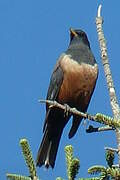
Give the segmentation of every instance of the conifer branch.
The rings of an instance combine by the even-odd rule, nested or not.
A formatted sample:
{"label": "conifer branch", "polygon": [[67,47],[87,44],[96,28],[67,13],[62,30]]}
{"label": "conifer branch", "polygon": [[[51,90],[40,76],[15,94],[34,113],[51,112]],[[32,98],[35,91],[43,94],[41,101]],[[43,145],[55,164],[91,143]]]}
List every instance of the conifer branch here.
{"label": "conifer branch", "polygon": [[80,178],[77,180],[104,180],[99,177],[94,177],[92,178]]}
{"label": "conifer branch", "polygon": [[95,116],[96,121],[100,123],[102,123],[106,125],[108,125],[114,128],[120,128],[120,120],[114,119],[112,117],[99,113],[98,112]]}
{"label": "conifer branch", "polygon": [[70,171],[71,180],[73,180],[77,177],[76,176],[78,173],[80,167],[80,163],[78,159],[76,158],[74,158],[71,163],[69,171]]}
{"label": "conifer branch", "polygon": [[105,147],[105,150],[107,150],[118,153],[118,149],[109,147]]}
{"label": "conifer branch", "polygon": [[105,155],[108,166],[111,168],[113,165],[115,157],[115,155],[114,151],[110,150],[106,150],[106,151]]}
{"label": "conifer branch", "polygon": [[96,166],[93,166],[88,169],[88,173],[91,174],[97,174],[103,172],[101,173],[106,173],[107,172],[106,167],[98,165],[94,165]]}
{"label": "conifer branch", "polygon": [[78,171],[80,167],[80,161],[76,158],[73,157],[73,147],[70,145],[69,145],[65,147],[66,161],[67,168],[68,180],[74,180],[75,178],[78,173]]}
{"label": "conifer branch", "polygon": [[12,174],[8,174],[6,175],[8,179],[13,180],[33,180],[29,177],[23,176],[22,175]]}
{"label": "conifer branch", "polygon": [[111,178],[114,178],[116,180],[120,180],[120,169],[118,168],[107,168],[107,173],[110,177],[111,175]]}
{"label": "conifer branch", "polygon": [[120,169],[118,168],[113,168],[107,167],[107,168],[103,166],[97,165],[95,166],[93,166],[88,169],[88,173],[90,174],[94,174],[92,175],[96,174],[101,173],[100,177],[98,178],[103,179],[107,179],[109,177],[113,179],[118,180],[120,179]]}
{"label": "conifer branch", "polygon": [[36,168],[34,160],[32,156],[32,152],[31,152],[29,144],[27,140],[26,139],[22,139],[21,138],[20,143],[22,150],[23,155],[29,170],[30,175],[33,180],[34,176],[35,178],[37,174],[36,172]]}
{"label": "conifer branch", "polygon": [[39,178],[37,176],[36,168],[33,157],[32,156],[32,152],[31,152],[29,144],[27,140],[25,139],[21,139],[20,142],[20,146],[21,144],[23,154],[26,164],[27,165],[29,170],[30,176],[25,176],[14,174],[6,174],[7,178],[11,180],[39,180]]}
{"label": "conifer branch", "polygon": [[69,145],[65,147],[66,160],[67,170],[68,180],[71,180],[70,169],[71,163],[73,159],[73,147],[70,145]]}

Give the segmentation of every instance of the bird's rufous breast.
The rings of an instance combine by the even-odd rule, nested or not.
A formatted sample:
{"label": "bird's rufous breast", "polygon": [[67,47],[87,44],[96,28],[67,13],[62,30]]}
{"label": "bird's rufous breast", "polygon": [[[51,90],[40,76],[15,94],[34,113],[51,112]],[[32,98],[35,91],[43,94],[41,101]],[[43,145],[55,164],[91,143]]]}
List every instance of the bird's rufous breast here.
{"label": "bird's rufous breast", "polygon": [[[96,63],[93,67],[93,65],[91,65],[83,63],[79,64],[78,62],[71,59],[69,55],[65,55],[60,61],[60,65],[63,71],[64,75],[63,83],[62,84],[59,92],[58,99],[62,103],[68,103],[71,101],[80,104],[84,97],[84,102],[88,103],[92,92],[94,87],[95,86],[98,73],[98,68]],[[78,100],[81,99],[80,101]],[[82,99],[81,97],[82,95]]]}

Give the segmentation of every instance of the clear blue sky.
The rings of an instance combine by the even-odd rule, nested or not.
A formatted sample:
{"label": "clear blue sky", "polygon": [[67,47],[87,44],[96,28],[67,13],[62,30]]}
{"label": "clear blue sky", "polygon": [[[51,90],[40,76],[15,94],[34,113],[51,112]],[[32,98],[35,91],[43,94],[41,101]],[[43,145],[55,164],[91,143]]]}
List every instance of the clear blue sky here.
{"label": "clear blue sky", "polygon": [[[91,45],[92,50],[99,65],[99,76],[96,88],[89,107],[88,112],[91,113],[102,112],[109,115],[112,115],[109,103],[109,98],[100,58],[100,53],[95,24],[95,20],[98,4],[101,2],[103,6],[102,13],[104,17],[104,30],[106,38],[107,38],[108,50],[112,72],[118,95],[120,98],[120,63],[119,58],[120,46],[119,42],[120,34],[120,13],[119,9],[120,5],[120,1],[98,1],[94,0],[90,1],[86,0],[82,1],[78,0],[74,1],[68,0],[64,0],[58,1],[54,0],[50,1],[44,0],[39,1],[27,0],[0,0],[0,123],[1,121],[0,130],[0,179],[4,180],[6,179],[5,175],[7,172],[28,175],[28,171],[24,162],[19,144],[19,140],[24,137],[28,139],[32,149],[34,158],[36,158],[37,151],[42,137],[42,129],[45,112],[45,106],[38,103],[38,99],[45,99],[51,73],[56,60],[63,51],[68,47],[69,39],[69,27],[84,29],[88,35]],[[104,152],[104,146],[116,147],[116,141],[114,132],[110,132],[91,134],[86,134],[85,132],[86,126],[82,124],[80,127],[78,132],[74,138],[69,140],[67,136],[71,123],[70,121],[64,132],[61,140],[54,170],[45,170],[45,168],[38,168],[38,174],[42,180],[52,180],[59,176],[66,178],[65,160],[64,151],[64,146],[68,144],[73,144],[75,151],[75,155],[80,158],[81,169],[78,177],[83,177],[87,176],[87,169],[92,165],[98,164],[105,165]]]}

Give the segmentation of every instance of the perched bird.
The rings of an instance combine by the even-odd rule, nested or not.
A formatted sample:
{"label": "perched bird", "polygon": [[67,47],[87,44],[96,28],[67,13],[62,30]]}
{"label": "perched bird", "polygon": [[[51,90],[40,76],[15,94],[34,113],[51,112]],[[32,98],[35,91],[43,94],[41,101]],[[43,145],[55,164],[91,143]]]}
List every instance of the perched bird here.
{"label": "perched bird", "polygon": [[[85,32],[81,30],[76,30],[70,29],[70,43],[68,49],[61,55],[56,64],[51,77],[50,84],[48,89],[47,98],[49,100],[55,100],[60,103],[69,105],[71,107],[75,107],[78,111],[86,112],[92,95],[95,87],[96,82],[98,75],[98,67],[95,59],[90,48],[90,44],[88,40],[87,36]],[[71,116],[69,113],[66,117],[63,111],[57,108],[50,108],[46,104],[46,114],[43,131],[44,135],[38,152],[36,164],[39,166],[46,165],[44,166],[48,168],[50,166],[54,168],[56,157],[61,136],[64,128]],[[77,130],[82,119],[83,118],[79,116],[73,115],[72,126],[69,133],[69,138],[72,138],[75,134]]]}

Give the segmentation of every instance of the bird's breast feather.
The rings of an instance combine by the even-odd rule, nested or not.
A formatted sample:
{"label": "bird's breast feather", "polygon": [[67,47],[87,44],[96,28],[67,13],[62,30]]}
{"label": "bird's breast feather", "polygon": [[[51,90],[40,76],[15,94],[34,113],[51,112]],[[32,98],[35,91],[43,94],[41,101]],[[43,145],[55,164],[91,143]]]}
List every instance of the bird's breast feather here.
{"label": "bird's breast feather", "polygon": [[96,83],[96,81],[98,74],[98,68],[97,64],[92,65],[84,63],[79,64],[78,62],[73,60],[69,55],[63,55],[60,61],[60,65],[63,71],[64,75],[63,82],[60,89],[58,98],[65,103],[69,102],[72,98],[72,101],[76,99],[77,98],[81,98],[79,97],[82,93],[87,99],[90,96],[93,90]]}

